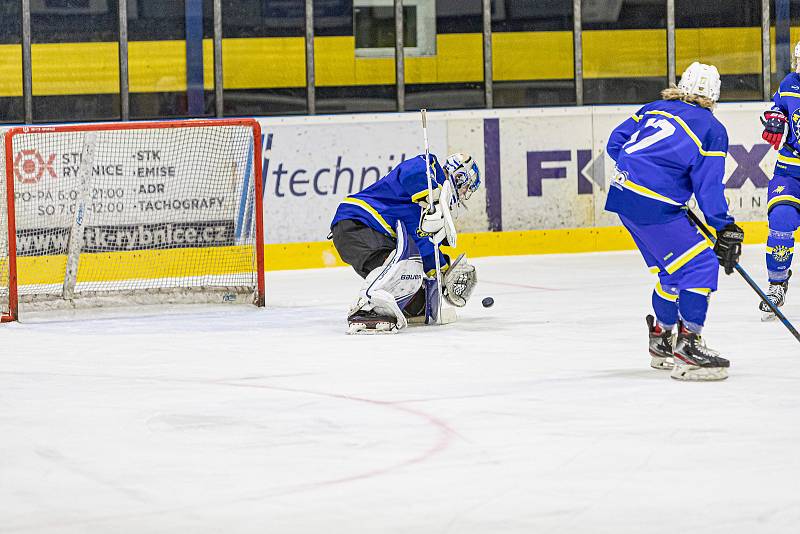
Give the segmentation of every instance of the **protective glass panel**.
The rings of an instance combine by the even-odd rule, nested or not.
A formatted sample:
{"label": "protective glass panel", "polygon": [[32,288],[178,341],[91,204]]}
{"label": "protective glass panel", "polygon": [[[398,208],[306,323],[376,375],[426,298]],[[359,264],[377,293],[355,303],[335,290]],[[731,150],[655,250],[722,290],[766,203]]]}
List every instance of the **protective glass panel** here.
{"label": "protective glass panel", "polygon": [[22,65],[20,0],[0,0],[0,123],[22,122],[24,117],[22,91]]}
{"label": "protective glass panel", "polygon": [[82,2],[50,2],[46,0],[31,0],[31,10],[33,119],[37,122],[114,119],[119,119],[119,89],[117,0],[86,0]]}
{"label": "protective glass panel", "polygon": [[[418,109],[424,107],[431,109],[480,108],[485,107],[482,22],[482,0],[418,0],[413,6],[417,13],[414,29],[415,37],[414,44],[406,42],[405,51],[406,109]],[[406,32],[409,28],[409,22],[406,18]]]}
{"label": "protective glass panel", "polygon": [[721,76],[721,101],[760,100],[762,96],[761,11],[761,0],[730,2],[723,0],[676,0],[676,71],[678,77],[694,61],[712,64],[718,68]]}
{"label": "protective glass panel", "polygon": [[495,107],[518,107],[575,104],[573,31],[573,9],[572,0],[547,0],[540,2],[527,2],[523,0],[512,0],[506,1],[492,0],[492,13],[493,98]]}
{"label": "protective glass panel", "polygon": [[224,80],[224,114],[238,116],[276,114],[305,114],[307,107],[305,44],[305,0],[228,0],[222,2]]}
{"label": "protective glass panel", "polygon": [[771,41],[771,93],[777,90],[782,79],[792,70],[792,61],[795,47],[800,39],[800,0],[774,0],[770,11],[771,23],[770,37]]}
{"label": "protective glass panel", "polygon": [[[315,47],[315,85],[316,105],[318,113],[338,113],[384,111],[395,111],[397,107],[396,79],[394,46],[395,34],[395,22],[393,0],[316,0],[314,15]],[[415,29],[419,21],[409,3],[403,14],[412,18]],[[407,25],[404,37],[408,39],[412,28]]]}
{"label": "protective glass panel", "polygon": [[584,98],[585,104],[642,103],[658,99],[660,91],[667,86],[666,1],[639,3],[625,2],[621,0],[587,0],[582,3]]}
{"label": "protective glass panel", "polygon": [[214,95],[213,0],[173,0],[166,2],[159,0],[128,0],[129,66],[130,112],[132,118],[163,118],[212,116],[215,108]]}

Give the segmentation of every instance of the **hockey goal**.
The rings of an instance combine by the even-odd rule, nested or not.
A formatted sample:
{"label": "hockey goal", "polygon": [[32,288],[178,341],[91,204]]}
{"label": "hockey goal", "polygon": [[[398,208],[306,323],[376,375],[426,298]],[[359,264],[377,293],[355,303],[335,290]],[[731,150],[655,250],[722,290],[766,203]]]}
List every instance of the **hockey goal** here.
{"label": "hockey goal", "polygon": [[17,320],[20,307],[33,309],[152,302],[247,302],[264,306],[264,278],[261,155],[261,134],[258,122],[250,119],[223,119],[8,128],[1,136],[0,167],[5,176],[6,194],[0,197],[0,307],[3,322]]}

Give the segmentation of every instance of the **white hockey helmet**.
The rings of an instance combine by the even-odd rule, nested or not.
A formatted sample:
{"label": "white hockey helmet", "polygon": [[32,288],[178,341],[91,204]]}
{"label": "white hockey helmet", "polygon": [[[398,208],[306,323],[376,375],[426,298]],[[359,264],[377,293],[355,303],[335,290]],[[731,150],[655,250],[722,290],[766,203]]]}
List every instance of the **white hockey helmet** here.
{"label": "white hockey helmet", "polygon": [[447,177],[452,179],[459,203],[469,199],[472,194],[478,189],[481,183],[480,171],[474,160],[470,155],[462,153],[456,153],[449,156],[443,166]]}
{"label": "white hockey helmet", "polygon": [[715,102],[719,100],[721,82],[719,73],[716,67],[712,65],[703,64],[698,62],[693,62],[683,73],[677,87],[684,93],[705,97]]}

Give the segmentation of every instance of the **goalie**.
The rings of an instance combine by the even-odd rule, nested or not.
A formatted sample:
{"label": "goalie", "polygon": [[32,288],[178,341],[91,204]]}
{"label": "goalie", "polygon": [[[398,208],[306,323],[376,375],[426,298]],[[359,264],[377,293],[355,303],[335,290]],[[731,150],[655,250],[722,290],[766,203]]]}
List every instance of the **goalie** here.
{"label": "goalie", "polygon": [[[357,299],[348,313],[348,333],[392,333],[406,327],[410,318],[430,323],[435,321],[439,295],[436,277],[435,248],[455,241],[456,231],[453,221],[464,204],[480,186],[480,175],[477,165],[469,155],[459,153],[449,156],[443,166],[432,153],[430,159],[433,193],[430,199],[425,154],[404,161],[370,187],[344,199],[338,208],[332,222],[330,235],[339,254],[364,280]],[[439,260],[442,273],[442,294],[450,304],[460,307],[466,304],[476,284],[475,268],[460,258],[451,264],[450,259],[440,251]]]}

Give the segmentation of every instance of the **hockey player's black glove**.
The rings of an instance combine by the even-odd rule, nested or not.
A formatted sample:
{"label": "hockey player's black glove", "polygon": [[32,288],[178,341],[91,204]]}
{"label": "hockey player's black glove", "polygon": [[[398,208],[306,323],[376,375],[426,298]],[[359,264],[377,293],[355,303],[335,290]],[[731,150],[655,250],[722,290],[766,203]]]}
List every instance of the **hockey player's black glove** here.
{"label": "hockey player's black glove", "polygon": [[741,252],[741,247],[744,237],[744,232],[739,226],[734,223],[730,223],[721,230],[717,232],[717,239],[714,250],[720,264],[728,275],[732,274],[736,264],[738,263]]}

